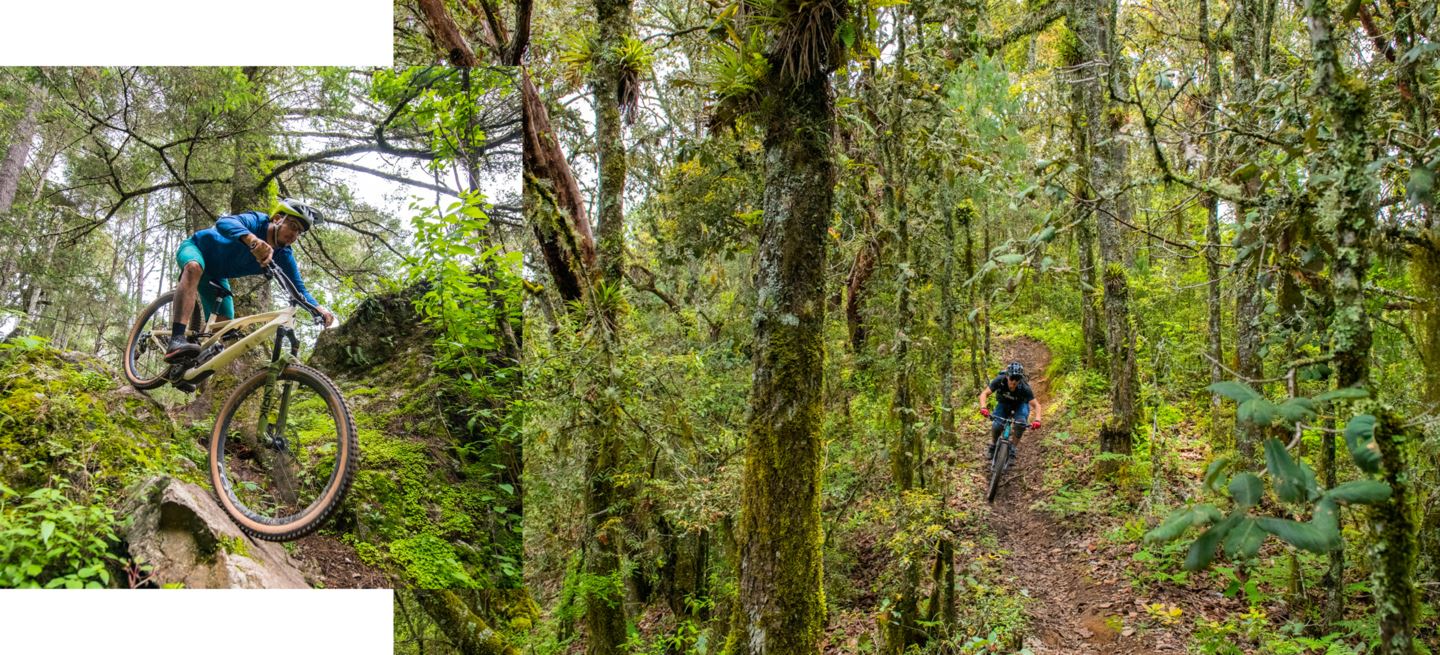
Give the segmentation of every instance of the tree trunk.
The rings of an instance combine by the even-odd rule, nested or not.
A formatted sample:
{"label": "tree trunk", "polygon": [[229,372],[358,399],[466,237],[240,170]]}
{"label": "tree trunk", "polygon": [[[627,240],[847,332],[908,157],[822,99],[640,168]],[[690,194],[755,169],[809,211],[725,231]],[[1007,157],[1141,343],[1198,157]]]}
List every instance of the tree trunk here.
{"label": "tree trunk", "polygon": [[[1210,357],[1210,380],[1212,384],[1223,380],[1223,350],[1221,329],[1222,313],[1219,254],[1219,197],[1208,193],[1204,200],[1206,216],[1204,257],[1206,261],[1207,285],[1207,351]],[[1208,13],[1208,0],[1200,0],[1198,22],[1206,59],[1206,102],[1205,106],[1207,130],[1212,134],[1206,138],[1205,166],[1207,179],[1216,179],[1222,169],[1219,160],[1220,145],[1218,111],[1220,79],[1218,56],[1212,35]],[[1215,424],[1220,413],[1221,397],[1218,393],[1211,393],[1211,434],[1218,437],[1219,431]]]}
{"label": "tree trunk", "polygon": [[1138,378],[1134,335],[1130,323],[1127,273],[1124,267],[1125,247],[1120,221],[1127,205],[1122,188],[1125,178],[1125,162],[1120,133],[1124,118],[1123,111],[1108,100],[1110,92],[1102,85],[1122,72],[1111,70],[1111,61],[1115,59],[1113,38],[1116,13],[1115,0],[1091,0],[1089,4],[1077,2],[1072,13],[1080,56],[1087,63],[1088,75],[1081,84],[1086,118],[1086,162],[1089,168],[1089,183],[1095,198],[1095,212],[1102,272],[1105,343],[1109,361],[1111,415],[1100,431],[1101,452],[1130,454],[1137,413]]}
{"label": "tree trunk", "polygon": [[463,655],[519,655],[520,651],[510,644],[481,617],[471,610],[453,590],[443,590],[414,589],[413,592],[422,608],[432,619],[455,648]]}
{"label": "tree trunk", "polygon": [[[1264,377],[1263,362],[1260,356],[1262,311],[1264,307],[1264,286],[1261,279],[1266,244],[1263,234],[1263,216],[1268,213],[1258,201],[1258,180],[1251,179],[1242,185],[1243,202],[1235,203],[1236,221],[1240,228],[1235,237],[1236,254],[1234,264],[1236,271],[1236,349],[1235,372],[1245,380],[1258,380]],[[1252,98],[1255,94],[1260,45],[1269,40],[1264,31],[1263,0],[1239,0],[1236,9],[1236,26],[1233,31],[1234,47],[1234,71],[1233,92],[1234,98]],[[1256,465],[1257,447],[1263,437],[1263,430],[1252,422],[1236,421],[1234,429],[1235,445],[1241,457],[1242,466],[1253,469]],[[1255,150],[1246,140],[1239,140],[1231,159],[1238,166],[1257,156]],[[1239,120],[1243,128],[1250,123],[1250,112],[1242,110]]]}
{"label": "tree trunk", "polygon": [[[604,369],[600,375],[604,387],[615,388],[619,383],[612,374],[622,329],[618,323],[619,292],[625,268],[623,195],[626,173],[624,136],[621,118],[621,78],[625,75],[618,58],[622,43],[630,28],[630,5],[628,0],[594,0],[599,28],[592,82],[595,105],[599,179],[598,198],[598,254],[601,281],[611,293],[602,294],[603,306],[597,306],[591,320],[598,323]],[[589,391],[598,418],[591,433],[586,462],[586,508],[588,534],[586,547],[585,572],[589,578],[610,579],[609,583],[588,585],[585,599],[588,655],[609,655],[620,653],[627,636],[624,587],[620,580],[624,529],[616,508],[623,488],[615,482],[621,471],[623,454],[619,418],[622,411],[615,396],[599,388]]]}
{"label": "tree trunk", "polygon": [[955,382],[954,360],[955,338],[955,301],[953,297],[954,260],[957,243],[955,228],[955,221],[959,208],[941,209],[945,214],[943,223],[944,249],[942,270],[939,285],[939,300],[941,312],[941,323],[938,344],[940,351],[939,371],[941,380],[940,413],[941,443],[947,448],[954,448],[958,442],[955,430]]}
{"label": "tree trunk", "polygon": [[42,104],[42,95],[39,89],[31,88],[22,117],[13,130],[4,160],[0,160],[0,215],[9,214],[18,190],[19,180],[38,128],[38,117]]}
{"label": "tree trunk", "polygon": [[1381,655],[1415,655],[1414,633],[1420,614],[1419,596],[1414,581],[1418,551],[1416,539],[1417,523],[1409,486],[1413,471],[1408,460],[1408,444],[1420,443],[1421,439],[1417,431],[1405,427],[1401,418],[1387,408],[1383,408],[1378,413],[1374,437],[1381,456],[1381,477],[1392,489],[1391,497],[1369,508],[1369,521],[1365,523],[1370,539],[1370,551],[1374,558],[1372,579],[1381,637],[1377,652]]}
{"label": "tree trunk", "polygon": [[[1368,101],[1358,86],[1348,83],[1342,70],[1331,25],[1330,9],[1326,0],[1306,0],[1305,12],[1315,64],[1312,91],[1337,142],[1316,158],[1312,168],[1329,173],[1331,190],[1325,196],[1331,205],[1324,210],[1334,218],[1335,259],[1332,265],[1332,293],[1334,309],[1330,324],[1330,339],[1338,388],[1368,387],[1371,332],[1364,296],[1364,278],[1370,262],[1368,239],[1374,227],[1375,181],[1365,168],[1373,159],[1372,147],[1365,139]],[[1332,554],[1331,566],[1324,582],[1332,588],[1343,586],[1343,560]],[[1334,620],[1343,616],[1343,594],[1336,594],[1329,599],[1335,602],[1326,608],[1326,616]]]}
{"label": "tree trunk", "polygon": [[1073,31],[1074,23],[1066,35],[1071,41],[1063,51],[1065,55],[1063,63],[1071,71],[1067,80],[1070,91],[1070,106],[1067,114],[1073,157],[1077,166],[1074,179],[1075,212],[1076,220],[1075,240],[1079,258],[1080,295],[1082,334],[1082,361],[1087,370],[1098,367],[1097,349],[1103,348],[1104,336],[1099,327],[1099,318],[1095,296],[1099,288],[1097,269],[1094,259],[1094,234],[1093,230],[1095,195],[1092,187],[1088,123],[1090,119],[1086,114],[1089,94],[1094,92],[1087,78],[1098,74],[1085,65],[1084,52],[1078,43],[1079,36]]}
{"label": "tree trunk", "polygon": [[974,279],[975,274],[974,253],[974,225],[976,214],[973,204],[967,200],[958,209],[961,226],[965,233],[964,274],[967,281],[967,306],[972,309],[966,318],[966,330],[968,338],[969,364],[971,379],[971,392],[976,394],[986,381],[981,371],[980,356],[979,328],[977,318],[979,314],[979,306],[977,302],[977,288],[980,282]]}
{"label": "tree trunk", "polygon": [[[913,261],[905,182],[908,173],[905,156],[903,99],[894,97],[891,106],[890,133],[882,147],[887,154],[885,165],[885,194],[888,212],[896,225],[898,265],[897,321],[893,349],[896,371],[893,407],[899,428],[890,451],[892,474],[897,498],[903,503],[906,492],[916,487],[922,458],[914,397],[911,352],[914,312],[912,300]],[[889,619],[885,651],[898,655],[904,653],[908,646],[920,643],[924,635],[918,624],[918,608],[921,559],[912,557],[901,576],[899,600]],[[899,44],[895,68],[897,81],[906,75],[907,36],[903,12],[897,8],[895,23]]]}
{"label": "tree trunk", "polygon": [[526,70],[521,69],[522,118],[523,210],[526,221],[535,232],[542,256],[560,297],[568,302],[580,299],[588,285],[586,275],[595,268],[595,245],[580,191],[550,123],[548,112]]}
{"label": "tree trunk", "polygon": [[832,211],[835,173],[831,150],[834,114],[828,72],[799,72],[767,81],[766,105],[760,115],[765,127],[766,180],[756,282],[759,297],[754,324],[754,368],[738,531],[739,567],[738,599],[727,651],[736,655],[796,655],[817,653],[825,619],[822,566],[821,479],[823,456],[822,415],[825,237]]}

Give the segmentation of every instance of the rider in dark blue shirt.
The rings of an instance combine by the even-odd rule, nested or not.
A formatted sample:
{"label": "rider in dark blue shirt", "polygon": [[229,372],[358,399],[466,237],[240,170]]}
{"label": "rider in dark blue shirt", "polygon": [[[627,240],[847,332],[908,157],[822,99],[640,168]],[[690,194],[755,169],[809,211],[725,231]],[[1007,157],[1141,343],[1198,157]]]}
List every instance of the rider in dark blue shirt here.
{"label": "rider in dark blue shirt", "polygon": [[176,258],[182,272],[173,307],[172,334],[165,358],[171,360],[198,353],[200,347],[185,339],[188,318],[192,312],[198,291],[206,316],[218,313],[226,320],[234,318],[233,300],[229,297],[219,299],[208,282],[213,280],[228,291],[228,278],[260,274],[272,260],[306,300],[319,308],[326,327],[334,321],[333,314],[319,305],[303,284],[290,246],[320,218],[319,212],[300,202],[288,199],[279,199],[270,213],[248,212],[218,219],[215,226],[195,233],[178,247]]}
{"label": "rider in dark blue shirt", "polygon": [[[1028,427],[1037,430],[1040,426],[1041,408],[1032,390],[1026,381],[1022,365],[1018,361],[1010,363],[1002,374],[993,379],[979,396],[980,411],[982,415],[993,418],[991,452],[1003,431],[1005,418],[1016,422],[1013,434],[1013,444],[1017,446],[1026,429],[1026,420],[1033,414],[1033,420]],[[988,399],[993,392],[998,397],[994,414],[988,409]]]}

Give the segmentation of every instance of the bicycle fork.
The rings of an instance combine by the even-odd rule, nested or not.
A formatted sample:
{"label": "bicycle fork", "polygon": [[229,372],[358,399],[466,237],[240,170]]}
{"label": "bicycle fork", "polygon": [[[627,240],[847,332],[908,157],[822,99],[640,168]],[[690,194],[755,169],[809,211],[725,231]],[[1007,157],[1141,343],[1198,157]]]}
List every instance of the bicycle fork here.
{"label": "bicycle fork", "polygon": [[[295,382],[287,381],[281,384],[275,422],[270,424],[270,411],[276,400],[276,387],[282,372],[297,354],[298,342],[290,330],[283,328],[277,335],[271,362],[268,366],[257,427],[257,434],[262,441],[258,452],[263,467],[268,471],[275,482],[280,502],[293,506],[297,497],[297,485],[291,464],[297,461],[292,446],[286,436],[289,403]],[[282,344],[287,337],[293,344],[289,352],[282,350]]]}

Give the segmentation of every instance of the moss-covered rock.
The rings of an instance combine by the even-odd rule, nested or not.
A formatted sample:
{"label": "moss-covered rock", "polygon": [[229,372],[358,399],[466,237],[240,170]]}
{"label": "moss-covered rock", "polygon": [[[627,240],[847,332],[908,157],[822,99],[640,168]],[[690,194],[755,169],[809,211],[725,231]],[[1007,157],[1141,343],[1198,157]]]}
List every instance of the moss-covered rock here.
{"label": "moss-covered rock", "polygon": [[147,476],[163,473],[190,482],[201,483],[205,454],[195,442],[177,437],[175,427],[160,407],[127,386],[121,385],[107,363],[85,355],[63,352],[42,346],[28,347],[9,345],[0,348],[0,480],[18,491],[46,485],[55,475],[66,479],[76,493],[110,495]]}
{"label": "moss-covered rock", "polygon": [[408,586],[427,588],[494,587],[519,574],[518,559],[504,556],[518,541],[518,516],[510,516],[508,493],[498,481],[499,469],[484,458],[461,454],[468,439],[464,398],[456,392],[449,377],[437,371],[431,346],[436,337],[424,328],[413,308],[414,299],[425,289],[417,286],[400,293],[368,299],[343,327],[323,333],[308,363],[321,368],[338,383],[355,418],[361,451],[360,465],[346,502],[328,530],[340,533],[362,562],[382,568]]}

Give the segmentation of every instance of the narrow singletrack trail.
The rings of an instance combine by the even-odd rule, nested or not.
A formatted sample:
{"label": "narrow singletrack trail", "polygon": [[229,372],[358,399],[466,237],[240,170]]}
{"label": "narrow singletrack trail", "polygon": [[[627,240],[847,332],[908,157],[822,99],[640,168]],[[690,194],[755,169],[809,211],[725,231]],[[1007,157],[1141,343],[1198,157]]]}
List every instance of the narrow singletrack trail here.
{"label": "narrow singletrack trail", "polygon": [[[1167,631],[1138,629],[1135,624],[1146,615],[1117,564],[1094,552],[1097,536],[1069,530],[1032,505],[1044,498],[1046,475],[1054,473],[1046,465],[1046,446],[1056,433],[1066,430],[1065,424],[1053,422],[1063,416],[1063,408],[1052,407],[1048,381],[1043,377],[1052,356],[1043,343],[1023,336],[1000,344],[1001,362],[1021,361],[1042,409],[1044,424],[1040,430],[1027,430],[1020,445],[1018,462],[1011,468],[993,504],[990,522],[1002,549],[1009,552],[999,560],[1008,579],[1032,599],[1028,607],[1029,631],[1023,645],[1037,655],[1185,653],[1183,640]],[[981,466],[988,440],[975,440],[972,461]]]}

